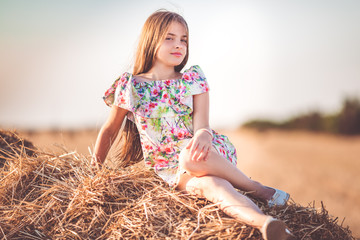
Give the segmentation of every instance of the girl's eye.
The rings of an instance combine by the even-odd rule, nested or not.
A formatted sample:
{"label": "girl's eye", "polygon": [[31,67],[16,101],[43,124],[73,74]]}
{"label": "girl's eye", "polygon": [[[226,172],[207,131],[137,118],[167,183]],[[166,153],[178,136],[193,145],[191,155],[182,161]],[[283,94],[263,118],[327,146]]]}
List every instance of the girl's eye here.
{"label": "girl's eye", "polygon": [[187,43],[187,40],[183,39],[180,41]]}
{"label": "girl's eye", "polygon": [[167,38],[164,39],[166,40],[172,40],[172,38],[171,37],[167,37]]}

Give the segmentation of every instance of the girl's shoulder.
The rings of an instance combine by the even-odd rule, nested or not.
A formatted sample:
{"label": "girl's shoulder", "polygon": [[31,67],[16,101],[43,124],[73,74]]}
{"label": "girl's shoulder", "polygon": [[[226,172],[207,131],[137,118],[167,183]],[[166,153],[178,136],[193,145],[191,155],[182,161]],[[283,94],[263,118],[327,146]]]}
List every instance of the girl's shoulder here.
{"label": "girl's shoulder", "polygon": [[183,75],[182,73],[177,73],[175,77],[167,79],[161,80],[152,80],[150,75],[146,73],[141,73],[143,74],[133,75],[133,79],[134,79],[138,82],[150,82],[163,81],[175,79],[181,79]]}
{"label": "girl's shoulder", "polygon": [[188,68],[189,69],[184,70],[184,73],[182,74],[193,73],[197,73],[201,76],[199,77],[205,77],[203,72],[199,65],[194,65]]}
{"label": "girl's shoulder", "polygon": [[201,68],[197,65],[194,65],[184,71],[182,75],[182,81],[187,83],[188,84],[196,86],[200,85],[202,86],[206,86],[207,90],[208,88],[208,84],[205,76]]}
{"label": "girl's shoulder", "polygon": [[[131,80],[131,82],[135,82],[135,84],[140,83],[150,83],[169,82],[169,81],[174,82],[184,80],[205,80],[206,78],[202,70],[199,66],[200,65],[193,65],[187,69],[182,72],[183,73],[179,72],[175,77],[169,79],[159,80],[152,80],[150,76],[145,73],[130,76],[130,77],[131,78],[126,80]],[[127,73],[124,73],[125,78],[127,77],[129,78],[129,73],[125,72]]]}

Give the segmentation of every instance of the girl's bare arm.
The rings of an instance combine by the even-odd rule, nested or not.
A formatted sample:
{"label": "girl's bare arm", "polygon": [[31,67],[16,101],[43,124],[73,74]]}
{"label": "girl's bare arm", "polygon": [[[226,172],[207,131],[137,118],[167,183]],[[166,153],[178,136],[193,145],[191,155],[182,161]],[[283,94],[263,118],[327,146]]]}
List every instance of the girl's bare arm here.
{"label": "girl's bare arm", "polygon": [[208,132],[204,131],[197,131],[204,128],[210,130],[209,123],[209,93],[207,92],[198,95],[194,95],[193,100],[193,123],[194,135],[193,137],[187,146],[188,150],[190,147],[190,155],[192,160],[197,161],[206,160],[208,152],[211,147],[212,143],[211,144],[212,136]]}
{"label": "girl's bare arm", "polygon": [[209,129],[209,94],[207,91],[206,93],[198,94],[199,95],[194,95],[193,100],[193,123],[194,133],[198,130],[202,128],[206,128]]}
{"label": "girl's bare arm", "polygon": [[125,117],[128,111],[128,110],[114,106],[112,106],[109,116],[107,120],[102,127],[99,133],[95,144],[93,156],[93,161],[97,161],[95,162],[102,164],[105,160],[109,150],[117,135],[119,131]]}

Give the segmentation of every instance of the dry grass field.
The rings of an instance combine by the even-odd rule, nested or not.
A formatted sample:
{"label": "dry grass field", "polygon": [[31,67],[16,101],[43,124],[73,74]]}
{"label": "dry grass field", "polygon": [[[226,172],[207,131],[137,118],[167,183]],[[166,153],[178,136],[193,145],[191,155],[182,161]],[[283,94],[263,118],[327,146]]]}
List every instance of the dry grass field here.
{"label": "dry grass field", "polygon": [[[325,134],[317,134],[305,132],[298,132],[272,131],[258,132],[254,130],[242,129],[237,131],[221,130],[219,132],[228,136],[238,150],[238,166],[249,176],[267,185],[282,189],[290,193],[294,201],[305,206],[310,204],[320,208],[322,201],[331,215],[338,217],[340,223],[344,220],[343,225],[349,225],[354,237],[360,238],[360,184],[360,177],[358,173],[360,169],[360,137],[344,137]],[[33,142],[37,146],[47,151],[57,151],[64,146],[69,152],[74,150],[85,155],[89,155],[89,145],[91,149],[96,140],[97,130],[80,130],[68,132],[49,131],[39,132],[20,132],[22,136]]]}

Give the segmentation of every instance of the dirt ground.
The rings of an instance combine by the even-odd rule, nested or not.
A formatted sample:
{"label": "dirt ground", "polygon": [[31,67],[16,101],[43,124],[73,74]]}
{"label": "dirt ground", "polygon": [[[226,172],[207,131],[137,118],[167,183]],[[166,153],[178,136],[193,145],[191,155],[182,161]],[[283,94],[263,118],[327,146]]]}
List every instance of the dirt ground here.
{"label": "dirt ground", "polygon": [[[238,150],[238,167],[250,177],[266,185],[282,189],[290,193],[293,200],[298,203],[305,206],[315,203],[315,207],[320,207],[322,201],[331,215],[338,217],[339,224],[348,225],[356,238],[360,238],[360,145],[360,137],[343,137],[324,134],[317,134],[305,132],[298,132],[272,131],[259,132],[252,130],[242,129],[237,131],[219,130],[219,132],[228,136]],[[89,157],[95,142],[98,130],[80,130],[78,131],[64,131],[20,132],[20,134],[45,151],[51,151],[58,152],[65,147],[67,151],[76,151]]]}

